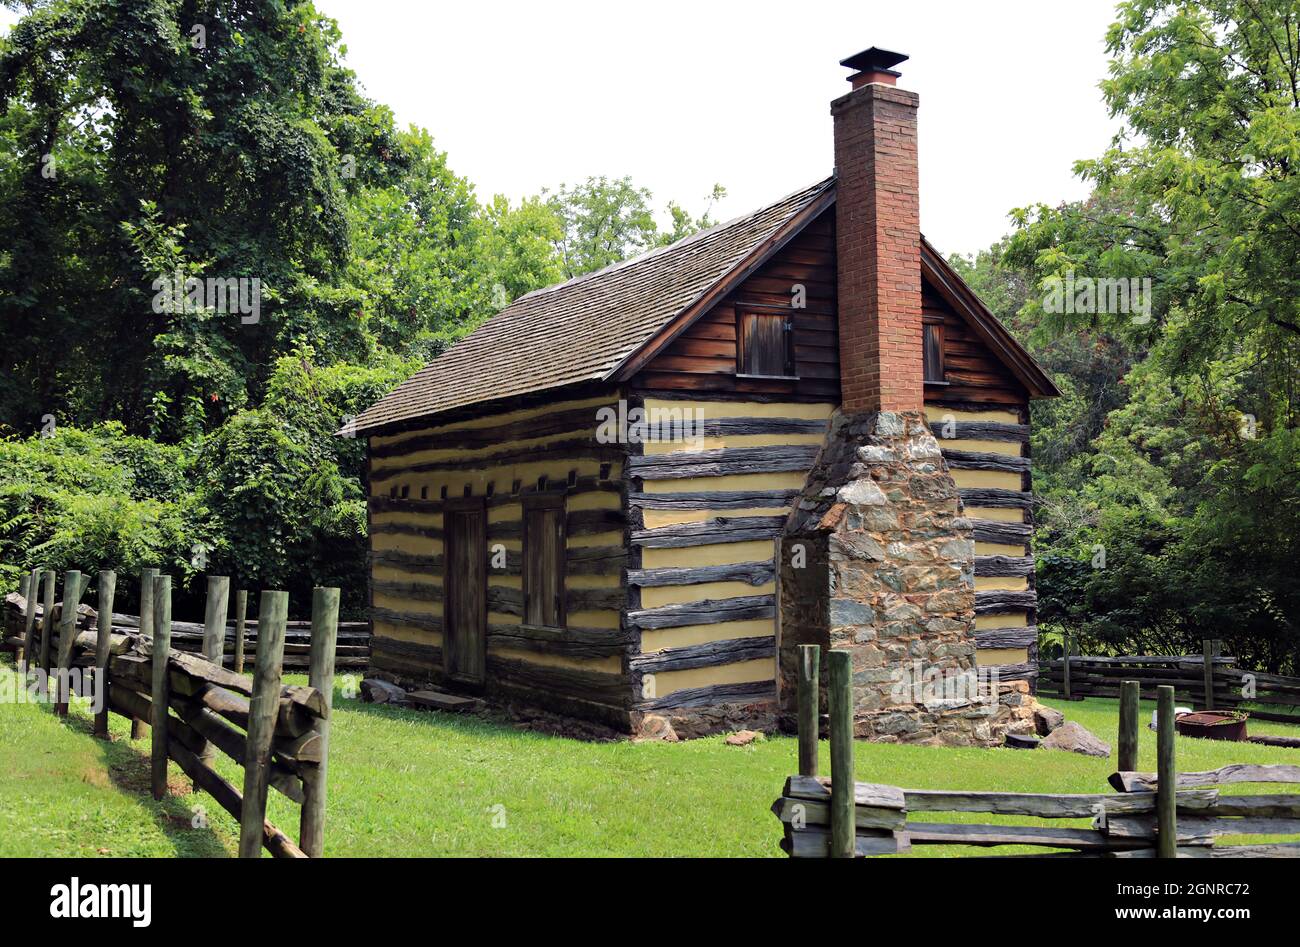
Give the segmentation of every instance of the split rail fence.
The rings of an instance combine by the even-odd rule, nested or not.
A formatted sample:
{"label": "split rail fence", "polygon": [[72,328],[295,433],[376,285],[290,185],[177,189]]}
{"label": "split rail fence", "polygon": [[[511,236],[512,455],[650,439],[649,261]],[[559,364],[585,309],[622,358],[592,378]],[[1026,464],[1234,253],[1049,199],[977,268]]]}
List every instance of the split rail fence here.
{"label": "split rail fence", "polygon": [[1173,686],[1178,699],[1204,710],[1233,709],[1247,703],[1251,718],[1268,721],[1300,724],[1300,678],[1244,670],[1234,666],[1235,658],[1221,655],[1221,643],[1216,640],[1205,640],[1202,655],[1162,656],[1147,655],[1104,657],[1072,655],[1068,637],[1065,658],[1041,663],[1038,678],[1039,694],[1055,694],[1070,700],[1088,697],[1118,697],[1123,680],[1138,680],[1144,699],[1154,699],[1158,686]]}
{"label": "split rail fence", "polygon": [[[115,572],[98,573],[96,626],[79,630],[77,604],[87,590],[90,578],[72,570],[64,575],[62,601],[56,603],[55,572],[31,573],[21,587],[23,635],[16,652],[21,670],[43,687],[53,686],[55,713],[66,715],[72,690],[80,682],[84,696],[97,697],[94,733],[107,737],[110,711],[132,720],[134,738],[149,728],[152,796],[160,800],[168,794],[168,760],[176,762],[184,773],[240,823],[239,856],[256,858],[264,847],[275,857],[315,857],[323,854],[328,752],[338,629],[339,589],[314,589],[308,658],[308,685],[282,685],[287,633],[288,592],[262,591],[251,678],[221,666],[229,582],[223,577],[210,577],[200,655],[173,649],[172,579],[150,568],[141,578],[142,613],[135,628],[119,629],[114,624]],[[267,797],[271,788],[301,805],[298,843],[266,819]],[[215,769],[217,751],[243,766],[243,786],[237,787]]]}
{"label": "split rail fence", "polygon": [[[799,676],[799,774],[790,777],[772,809],[784,826],[783,851],[795,858],[860,857],[911,852],[913,846],[952,845],[991,847],[1010,845],[1062,849],[1045,857],[1300,857],[1300,842],[1216,846],[1217,836],[1300,835],[1300,795],[1221,795],[1217,786],[1234,783],[1300,783],[1300,765],[1230,765],[1210,772],[1177,773],[1175,764],[1174,687],[1158,686],[1158,772],[1137,772],[1139,683],[1131,680],[1122,684],[1118,771],[1108,779],[1115,793],[1053,794],[951,790],[912,790],[890,785],[859,782],[855,780],[850,657],[846,651],[828,651],[831,777],[817,776],[820,647],[801,645]],[[928,813],[974,813],[1032,817],[1047,824],[980,824],[924,821]],[[1088,827],[1054,825],[1060,819],[1092,820]]]}

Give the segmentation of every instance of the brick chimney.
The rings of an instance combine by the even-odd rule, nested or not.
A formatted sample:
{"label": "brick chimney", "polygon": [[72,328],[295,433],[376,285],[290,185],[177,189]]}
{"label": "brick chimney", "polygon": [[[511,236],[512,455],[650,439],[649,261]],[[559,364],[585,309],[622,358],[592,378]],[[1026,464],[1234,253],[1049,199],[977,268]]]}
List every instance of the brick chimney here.
{"label": "brick chimney", "polygon": [[908,57],[874,47],[840,62],[853,70],[852,91],[832,102],[837,193],[836,205],[839,312],[839,346],[843,411],[850,413],[873,411],[917,411],[923,408],[923,377],[917,126],[918,95],[895,86],[899,73],[892,68]]}
{"label": "brick chimney", "polygon": [[916,124],[917,96],[894,85],[902,55],[873,48],[842,62],[855,70],[852,92],[833,102],[837,187],[837,246],[842,404],[831,416],[823,442],[782,532],[778,589],[778,693],[783,713],[793,713],[797,694],[798,645],[809,643],[850,652],[855,735],[876,741],[992,746],[1015,728],[1033,727],[1020,706],[1024,683],[1004,684],[981,677],[976,661],[973,529],[924,411],[922,320]]}

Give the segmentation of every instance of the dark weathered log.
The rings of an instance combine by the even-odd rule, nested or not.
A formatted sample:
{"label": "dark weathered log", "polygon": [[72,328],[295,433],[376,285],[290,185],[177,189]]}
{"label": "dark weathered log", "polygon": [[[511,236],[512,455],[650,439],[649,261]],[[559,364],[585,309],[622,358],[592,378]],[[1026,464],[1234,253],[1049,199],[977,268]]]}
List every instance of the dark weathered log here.
{"label": "dark weathered log", "polygon": [[621,674],[590,671],[564,667],[547,666],[500,656],[488,651],[486,665],[489,678],[496,678],[515,687],[562,694],[595,703],[625,708],[630,703],[631,695],[627,679]]}
{"label": "dark weathered log", "polygon": [[[1176,786],[1180,789],[1201,786],[1240,783],[1300,783],[1300,766],[1288,764],[1231,764],[1215,770],[1177,773]],[[1159,778],[1157,773],[1116,772],[1107,779],[1118,792],[1152,792],[1158,790]]]}
{"label": "dark weathered log", "polygon": [[370,481],[372,485],[386,483],[392,480],[417,474],[478,470],[490,467],[503,467],[550,458],[572,461],[586,460],[615,462],[623,460],[626,455],[626,446],[616,444],[608,445],[596,443],[594,427],[586,436],[528,449],[513,449],[464,460],[452,460],[408,464],[372,471]]}
{"label": "dark weathered log", "polygon": [[1036,593],[1032,591],[984,590],[975,592],[975,611],[977,615],[1001,614],[1029,610],[1036,606]]}
{"label": "dark weathered log", "polygon": [[[373,619],[378,622],[387,622],[401,626],[406,626],[426,631],[441,633],[443,629],[443,620],[440,616],[423,613],[405,611],[376,606],[372,606],[370,612]],[[372,649],[375,647],[372,641]]]}
{"label": "dark weathered log", "polygon": [[958,450],[942,447],[943,458],[950,469],[961,469],[1019,473],[1027,472],[1030,468],[1030,459],[1000,453]]}
{"label": "dark weathered log", "polygon": [[586,407],[533,416],[504,424],[420,435],[390,444],[371,446],[370,455],[375,460],[404,457],[413,453],[435,449],[477,450],[521,440],[555,436],[571,433],[592,437],[598,426],[597,407]]}
{"label": "dark weathered log", "polygon": [[780,490],[776,491],[693,491],[666,493],[629,493],[628,500],[629,506],[650,509],[684,511],[699,510],[725,510],[786,507],[790,505],[798,495],[797,490]]}
{"label": "dark weathered log", "polygon": [[552,628],[524,625],[494,625],[488,627],[487,646],[489,650],[523,650],[581,658],[600,658],[629,653],[635,643],[636,635],[633,629],[605,629],[576,627]]}
{"label": "dark weathered log", "polygon": [[1027,509],[1033,506],[1034,498],[1031,492],[1010,490],[995,488],[960,488],[959,493],[962,503],[968,507],[1011,508]]}
{"label": "dark weathered log", "polygon": [[775,616],[775,595],[757,595],[715,600],[671,604],[628,612],[626,621],[633,626],[643,629],[658,629],[726,621],[768,618]]}
{"label": "dark weathered log", "polygon": [[387,638],[381,636],[376,637],[372,645],[371,663],[373,667],[406,677],[427,678],[429,672],[442,667],[442,656],[441,647]]}
{"label": "dark weathered log", "polygon": [[245,767],[239,855],[244,858],[257,857],[263,844],[269,772],[280,688],[280,671],[283,654],[284,624],[287,619],[288,593],[283,591],[263,591],[259,614],[259,641],[255,660],[253,694],[250,702]]}
{"label": "dark weathered log", "polygon": [[729,448],[699,451],[684,451],[627,457],[627,470],[630,476],[648,480],[677,479],[753,473],[804,471],[810,469],[819,448],[815,445],[787,445],[783,446],[750,448]]}
{"label": "dark weathered log", "polygon": [[654,711],[731,703],[756,703],[770,700],[775,697],[775,683],[769,680],[735,684],[722,684],[680,689],[661,697],[656,696],[643,699],[637,704],[637,708],[644,711]]}
{"label": "dark weathered log", "polygon": [[661,673],[722,665],[773,657],[775,653],[775,639],[771,636],[750,637],[704,642],[699,644],[665,649],[633,656],[629,662],[631,669],[643,673]]}
{"label": "dark weathered log", "polygon": [[665,567],[650,569],[629,570],[627,574],[628,584],[643,587],[652,587],[686,585],[728,581],[743,582],[756,587],[775,580],[775,567],[771,560],[760,561],[699,567]]}
{"label": "dark weathered log", "polygon": [[673,525],[644,530],[636,530],[631,533],[631,540],[635,545],[652,548],[676,548],[769,539],[775,538],[784,528],[785,516],[751,516],[747,517],[716,517],[706,521]]}
{"label": "dark weathered log", "polygon": [[932,427],[941,446],[949,439],[993,440],[1029,443],[1029,425],[988,422],[968,422],[958,421],[951,424],[951,435],[948,430],[949,425],[942,423],[933,423]]}
{"label": "dark weathered log", "polygon": [[1027,647],[1035,642],[1037,638],[1037,626],[1012,627],[976,630],[974,634],[977,648],[986,649],[1021,648]]}
{"label": "dark weathered log", "polygon": [[1034,575],[1034,560],[1033,556],[1019,557],[999,556],[975,556],[975,575],[981,577],[1021,577]]}
{"label": "dark weathered log", "polygon": [[[565,593],[566,615],[581,611],[596,610],[618,611],[622,608],[625,598],[623,590],[617,586],[604,589],[570,588]],[[489,585],[485,593],[488,612],[521,616],[525,614],[524,594],[522,590],[505,586]]]}
{"label": "dark weathered log", "polygon": [[1006,522],[973,518],[972,523],[974,541],[981,542],[1008,545],[1025,545],[1030,541],[1032,526],[1028,524]]}
{"label": "dark weathered log", "polygon": [[[698,422],[691,421],[690,435],[707,437],[774,434],[819,434],[825,431],[828,423],[823,420],[776,417],[731,417],[708,419]],[[642,442],[679,442],[683,422],[671,420],[658,424],[653,423],[645,425],[647,435]]]}

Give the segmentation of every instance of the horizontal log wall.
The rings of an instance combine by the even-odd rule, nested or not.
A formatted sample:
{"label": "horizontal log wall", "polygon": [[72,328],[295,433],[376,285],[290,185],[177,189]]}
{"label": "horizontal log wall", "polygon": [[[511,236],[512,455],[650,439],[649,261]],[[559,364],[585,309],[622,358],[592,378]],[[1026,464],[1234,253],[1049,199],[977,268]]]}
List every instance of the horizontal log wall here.
{"label": "horizontal log wall", "polygon": [[821,443],[833,403],[668,398],[647,393],[643,406],[652,418],[657,411],[685,411],[700,422],[697,441],[645,443],[629,459],[629,601],[624,623],[638,634],[639,648],[631,663],[636,689],[636,708],[645,711],[676,711],[726,702],[753,702],[775,696],[775,542]]}
{"label": "horizontal log wall", "polygon": [[[488,550],[486,696],[522,701],[619,726],[627,725],[630,689],[627,664],[634,635],[622,629],[626,520],[622,490],[626,445],[600,438],[601,408],[617,408],[618,391],[607,395],[477,418],[371,440],[370,505],[372,568],[373,667],[413,682],[444,685],[443,638],[445,512],[449,504],[468,496],[482,498],[486,510]],[[540,493],[565,496],[567,628],[541,629],[523,625],[523,501]]]}
{"label": "horizontal log wall", "polygon": [[[927,415],[974,528],[975,549],[977,662],[983,667],[996,668],[1000,679],[1037,679],[1036,599],[1033,558],[1029,546],[1032,529],[1032,503],[1027,406],[1008,403],[986,404],[937,399],[949,396],[949,388],[927,387]],[[956,346],[959,367],[975,362],[963,352],[978,343],[960,336],[954,339],[945,335],[945,346]]]}

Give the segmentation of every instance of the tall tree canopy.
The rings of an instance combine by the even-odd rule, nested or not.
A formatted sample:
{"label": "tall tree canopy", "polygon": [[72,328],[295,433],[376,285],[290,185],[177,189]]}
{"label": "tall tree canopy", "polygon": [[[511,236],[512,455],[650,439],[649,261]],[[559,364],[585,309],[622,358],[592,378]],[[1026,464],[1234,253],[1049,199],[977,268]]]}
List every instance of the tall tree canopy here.
{"label": "tall tree canopy", "polygon": [[[23,16],[0,44],[0,429],[0,555],[11,582],[18,563],[93,569],[159,564],[187,577],[205,569],[304,591],[320,580],[342,585],[358,609],[364,587],[365,516],[360,483],[363,446],[334,432],[426,360],[523,293],[615,261],[708,224],[669,203],[670,229],[659,231],[647,192],[625,178],[599,179],[513,203],[500,195],[483,204],[423,128],[399,129],[390,109],[361,95],[336,23],[302,0],[0,0]],[[134,472],[146,457],[149,476],[112,474],[115,464]]]}
{"label": "tall tree canopy", "polygon": [[[1300,10],[1292,0],[1125,0],[1107,37],[1113,62],[1102,92],[1125,129],[1107,152],[1076,167],[1094,186],[1089,200],[1057,207],[1039,206],[1016,212],[1017,230],[997,254],[974,262],[994,288],[1014,277],[1030,288],[1014,321],[1048,361],[1066,374],[1063,403],[1038,408],[1034,454],[1046,500],[1040,530],[1042,623],[1071,627],[1104,647],[1194,650],[1201,637],[1225,637],[1236,654],[1270,668],[1298,671],[1300,592],[1292,578],[1300,553],[1300,84]],[[1061,312],[1047,290],[1067,277],[1151,279],[1151,312]]]}

